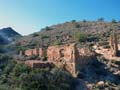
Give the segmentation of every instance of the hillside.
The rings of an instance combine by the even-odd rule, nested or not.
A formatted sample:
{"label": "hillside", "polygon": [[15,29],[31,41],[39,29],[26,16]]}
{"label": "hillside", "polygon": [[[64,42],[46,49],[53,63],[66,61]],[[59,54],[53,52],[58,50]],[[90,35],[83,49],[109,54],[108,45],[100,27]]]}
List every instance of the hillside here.
{"label": "hillside", "polygon": [[[2,71],[7,73],[1,73],[2,76],[0,80],[0,89],[2,90],[6,88],[12,90],[14,89],[12,88],[20,88],[23,90],[30,90],[28,89],[34,90],[34,86],[39,85],[41,86],[37,88],[43,88],[40,90],[50,90],[46,88],[51,88],[51,90],[59,90],[55,88],[61,88],[60,82],[61,84],[62,82],[62,88],[61,90],[118,90],[120,89],[119,84],[120,86],[120,62],[115,60],[113,61],[105,58],[102,54],[95,52],[97,49],[93,48],[93,46],[97,46],[98,50],[102,50],[98,47],[102,47],[102,49],[107,51],[106,55],[110,54],[109,51],[114,51],[114,49],[111,49],[109,44],[110,38],[114,31],[116,32],[115,37],[116,35],[119,40],[120,30],[120,22],[115,22],[93,21],[86,21],[76,22],[74,19],[73,21],[46,27],[42,29],[38,32],[23,37],[19,39],[14,43],[8,45],[6,49],[10,49],[8,50],[12,52],[6,53],[6,55],[11,56],[7,58],[11,58],[14,60],[6,59],[13,62],[8,62],[7,66],[0,66],[3,67]],[[71,61],[72,59],[77,61],[73,63],[76,65],[74,66],[82,67],[83,64],[83,68],[75,68],[78,69],[77,73],[77,78],[71,77],[72,73],[70,73],[73,69],[71,65]],[[41,62],[34,65],[44,66],[45,61],[46,62],[51,63],[52,62],[53,67],[49,67],[47,64],[47,67],[30,68],[30,66],[28,67],[27,61],[32,63]],[[36,47],[42,47],[43,51],[37,52],[38,48],[36,50]],[[69,47],[71,42],[75,42],[75,47],[73,46]],[[115,38],[111,40],[114,45],[116,43]],[[50,45],[59,45],[57,46],[52,46],[55,48],[49,48]],[[61,67],[57,70],[60,62]],[[5,63],[4,59],[0,59],[4,61],[0,61]],[[72,48],[75,52],[74,54],[72,50],[71,51]],[[66,59],[66,57],[70,57],[71,58]],[[86,63],[84,62],[89,61],[91,62]],[[73,54],[76,58],[72,57]],[[2,56],[2,58],[6,57],[7,56]],[[81,64],[79,64],[79,61],[81,61]],[[54,86],[55,89],[53,89],[53,84]],[[57,58],[55,57],[53,56],[57,56]],[[57,64],[53,63],[57,62]],[[58,83],[55,82],[58,81]],[[65,44],[68,43],[70,44]],[[61,45],[64,44],[66,45]],[[113,55],[112,53],[111,56]]]}
{"label": "hillside", "polygon": [[92,42],[101,41],[105,41],[107,40],[109,36],[111,31],[113,30],[117,30],[119,34],[120,22],[113,22],[97,21],[84,21],[86,20],[78,22],[74,20],[73,21],[67,22],[64,23],[51,26],[47,26],[39,31],[39,32],[34,33],[30,35],[24,37],[16,43],[25,47],[32,48],[37,47],[39,44],[39,47],[45,47],[50,45],[59,44],[74,42],[76,42],[74,41],[78,42],[75,37],[77,33],[81,33],[86,35],[87,37],[87,42],[91,43]]}
{"label": "hillside", "polygon": [[15,40],[16,39],[22,36],[10,27],[9,27],[7,28],[0,29],[0,40],[1,44],[8,44]]}
{"label": "hillside", "polygon": [[22,37],[22,35],[21,35],[14,30],[10,27],[9,27],[7,28],[0,29],[0,53],[2,53],[8,49],[4,47],[6,46],[4,45],[12,44],[10,43],[16,42],[14,41]]}

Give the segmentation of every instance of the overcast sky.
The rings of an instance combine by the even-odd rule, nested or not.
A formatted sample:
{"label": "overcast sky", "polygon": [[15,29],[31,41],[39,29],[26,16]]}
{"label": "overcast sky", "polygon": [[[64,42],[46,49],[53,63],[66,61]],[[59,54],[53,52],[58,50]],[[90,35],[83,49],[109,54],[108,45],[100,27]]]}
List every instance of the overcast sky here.
{"label": "overcast sky", "polygon": [[53,25],[58,23],[62,23],[68,21],[74,20],[74,19],[78,21],[85,19],[88,20],[96,20],[101,17],[104,17],[106,21],[111,21],[112,17],[113,18],[117,20],[120,20],[120,0],[0,0],[0,28],[7,27],[11,27],[23,35],[25,35],[38,31],[40,31],[40,29],[46,26]]}

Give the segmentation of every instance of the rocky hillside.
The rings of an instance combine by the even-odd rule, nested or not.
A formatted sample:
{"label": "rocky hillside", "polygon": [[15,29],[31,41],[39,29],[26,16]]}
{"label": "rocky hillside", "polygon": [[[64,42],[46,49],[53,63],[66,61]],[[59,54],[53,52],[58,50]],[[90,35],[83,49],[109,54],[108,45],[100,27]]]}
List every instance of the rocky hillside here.
{"label": "rocky hillside", "polygon": [[[119,39],[120,31],[120,22],[114,22],[94,21],[86,21],[76,22],[74,19],[73,21],[51,26],[47,26],[39,31],[30,35],[24,37],[20,39],[14,44],[9,45],[7,48],[11,49],[11,51],[16,51],[9,54],[9,56],[11,56],[17,54],[20,50],[24,50],[28,48],[43,47],[45,48],[50,45],[57,45],[66,43],[75,42],[77,43],[77,46],[90,46],[91,49],[93,44],[99,44],[100,46],[104,46],[104,48],[108,48],[109,47],[109,43],[108,43],[111,32],[116,30]],[[118,61],[110,61],[104,58],[102,55],[96,54],[95,57],[92,62],[88,63],[87,66],[80,70],[78,76],[79,77],[74,80],[76,82],[72,83],[72,85],[67,81],[70,87],[75,85],[76,89],[74,87],[74,90],[120,90],[120,62]],[[35,72],[31,70],[29,72],[25,72],[29,70],[25,67],[27,66],[20,66],[15,63],[15,65],[16,66],[12,67],[10,74],[7,74],[6,77],[1,78],[0,82],[1,86],[0,87],[4,88],[8,87],[9,89],[8,83],[12,85],[11,86],[16,88],[16,87],[20,85],[23,86],[20,88],[25,88],[29,87],[34,88],[34,84],[29,84],[27,83],[29,82],[34,83],[34,78],[32,82],[31,77],[29,79],[29,75],[31,75],[31,72],[32,71],[32,75],[34,75],[33,72]],[[35,77],[37,78],[41,78],[36,80],[38,80],[37,82],[39,83],[35,83],[36,85],[40,85],[41,82],[39,81],[45,81],[46,83],[46,77]],[[40,74],[35,73],[35,76],[42,75],[49,77],[49,75],[48,71],[47,73],[45,73],[42,71],[44,74]],[[50,81],[55,81],[47,79],[47,85],[46,84],[44,85],[49,86],[48,83]],[[68,89],[65,88],[61,90],[70,90],[72,89]],[[65,75],[65,73],[61,73],[63,74],[56,74],[59,75]],[[22,74],[27,76],[22,78]],[[73,81],[69,79],[70,83],[71,82]],[[54,85],[54,82],[52,82],[52,85]],[[60,86],[60,83],[58,83],[58,86]],[[60,80],[65,80],[65,76],[64,79],[62,79]],[[68,86],[66,83],[64,87],[67,85],[68,88]],[[9,75],[14,75],[13,77]],[[54,75],[52,74],[50,74],[50,75]],[[52,79],[51,76],[50,79]],[[59,78],[58,76],[58,79],[61,79]],[[3,81],[6,80],[6,82]],[[12,90],[14,88],[10,89]],[[25,60],[27,59],[22,59]],[[17,81],[20,80],[22,81]],[[56,81],[55,84],[56,86]]]}
{"label": "rocky hillside", "polygon": [[85,41],[89,42],[102,41],[106,41],[110,35],[110,32],[113,30],[117,30],[119,33],[120,27],[120,22],[113,22],[97,21],[84,21],[86,20],[78,22],[74,20],[73,21],[67,22],[64,23],[51,26],[47,26],[39,31],[39,32],[34,33],[30,35],[24,37],[16,43],[19,44],[20,46],[20,44],[25,47],[32,48],[37,47],[39,44],[40,48],[42,46],[47,46],[56,44],[60,44],[72,42],[76,42],[74,41],[79,42],[77,41],[76,41],[76,37],[78,33],[82,33],[83,34],[87,37]]}

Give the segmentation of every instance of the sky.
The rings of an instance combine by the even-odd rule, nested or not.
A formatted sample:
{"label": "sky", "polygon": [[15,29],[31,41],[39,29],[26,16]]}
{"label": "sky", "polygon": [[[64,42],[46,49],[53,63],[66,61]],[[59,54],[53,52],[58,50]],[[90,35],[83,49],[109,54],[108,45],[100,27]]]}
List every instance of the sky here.
{"label": "sky", "polygon": [[46,27],[44,26],[56,25],[54,24],[64,23],[64,22],[73,20],[82,21],[83,19],[93,21],[93,20],[97,20],[98,18],[102,17],[107,21],[111,21],[111,19],[115,18],[118,22],[120,19],[120,0],[0,0],[0,28],[1,28],[11,27],[18,32],[23,35],[27,35],[36,32],[41,30],[39,29]]}

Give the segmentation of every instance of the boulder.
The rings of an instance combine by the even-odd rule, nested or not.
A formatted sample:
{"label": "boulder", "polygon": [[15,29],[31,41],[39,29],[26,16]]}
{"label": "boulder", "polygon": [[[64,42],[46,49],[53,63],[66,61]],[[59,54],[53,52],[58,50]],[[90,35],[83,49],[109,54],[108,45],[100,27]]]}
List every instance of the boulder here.
{"label": "boulder", "polygon": [[104,81],[99,81],[97,84],[98,87],[104,87]]}

